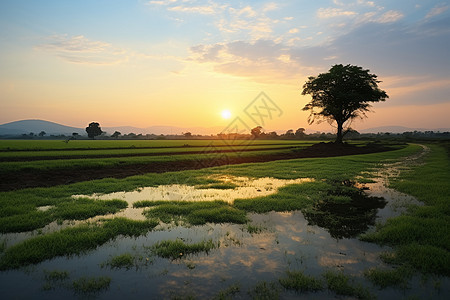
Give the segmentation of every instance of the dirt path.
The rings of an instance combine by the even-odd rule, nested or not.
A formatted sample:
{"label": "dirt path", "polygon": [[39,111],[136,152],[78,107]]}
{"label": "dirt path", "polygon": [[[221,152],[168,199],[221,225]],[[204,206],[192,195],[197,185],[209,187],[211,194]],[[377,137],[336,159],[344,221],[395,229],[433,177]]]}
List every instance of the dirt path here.
{"label": "dirt path", "polygon": [[224,153],[212,159],[194,160],[185,160],[158,162],[153,162],[144,164],[118,165],[109,167],[97,168],[57,169],[35,172],[25,171],[21,171],[5,174],[0,174],[0,191],[6,191],[36,187],[48,187],[58,185],[105,178],[124,178],[129,176],[146,174],[147,173],[161,173],[173,171],[178,171],[199,169],[216,166],[239,164],[246,163],[267,162],[271,161],[304,158],[327,157],[350,155],[365,154],[393,150],[390,148],[373,145],[364,147],[347,146],[319,143],[302,150],[288,153],[270,154],[262,154],[258,156],[228,156]]}

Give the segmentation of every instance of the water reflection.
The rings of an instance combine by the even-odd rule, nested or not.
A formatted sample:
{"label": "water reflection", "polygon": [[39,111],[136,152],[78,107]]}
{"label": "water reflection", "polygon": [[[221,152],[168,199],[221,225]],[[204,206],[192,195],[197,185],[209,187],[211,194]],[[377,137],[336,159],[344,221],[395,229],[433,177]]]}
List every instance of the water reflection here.
{"label": "water reflection", "polygon": [[236,184],[238,186],[233,189],[197,188],[194,186],[182,184],[162,185],[155,187],[144,187],[131,192],[116,192],[108,194],[78,195],[74,195],[75,198],[87,197],[95,199],[104,200],[120,199],[132,204],[138,201],[147,200],[185,201],[207,201],[222,200],[231,203],[238,198],[251,198],[273,194],[277,192],[279,188],[291,184],[297,184],[314,181],[309,178],[302,178],[290,180],[277,179],[269,177],[254,179],[246,177],[218,176],[214,178],[224,182]]}
{"label": "water reflection", "polygon": [[337,239],[354,237],[367,231],[369,227],[375,225],[378,209],[384,208],[387,202],[384,198],[367,196],[366,194],[359,191],[356,191],[351,194],[351,201],[345,202],[321,201],[312,208],[304,211],[305,218],[313,225],[317,225],[327,230],[333,238]]}

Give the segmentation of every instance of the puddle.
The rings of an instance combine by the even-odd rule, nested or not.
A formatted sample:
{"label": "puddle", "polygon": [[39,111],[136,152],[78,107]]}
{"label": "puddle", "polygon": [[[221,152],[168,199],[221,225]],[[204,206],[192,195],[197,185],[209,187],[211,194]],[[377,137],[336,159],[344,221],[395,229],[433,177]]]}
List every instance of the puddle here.
{"label": "puddle", "polygon": [[46,206],[40,206],[36,208],[39,212],[40,211],[44,212],[49,210],[55,207],[56,206],[50,205]]}
{"label": "puddle", "polygon": [[237,187],[233,189],[197,188],[193,186],[181,184],[163,185],[156,187],[145,187],[129,192],[117,192],[106,194],[80,195],[73,195],[74,198],[88,198],[100,200],[106,200],[119,199],[128,202],[128,208],[116,214],[102,217],[122,216],[133,219],[141,220],[146,219],[141,215],[144,209],[132,207],[135,202],[144,200],[155,201],[161,200],[166,201],[208,201],[221,200],[232,204],[236,198],[251,198],[270,195],[276,193],[279,188],[292,184],[299,184],[314,181],[310,178],[303,178],[291,180],[286,180],[267,177],[255,179],[246,177],[224,176],[214,176],[213,178],[222,182],[235,184]]}
{"label": "puddle", "polygon": [[408,208],[412,206],[420,206],[425,205],[412,196],[388,187],[391,178],[398,177],[401,171],[405,171],[414,165],[420,164],[422,159],[430,150],[427,146],[421,145],[422,149],[419,153],[410,156],[399,162],[384,164],[377,172],[373,174],[375,176],[374,183],[370,183],[358,185],[359,188],[363,188],[368,196],[375,197],[381,197],[385,199],[388,204],[384,207],[379,209],[377,213],[377,222],[382,224],[386,222],[387,219],[398,216],[407,211]]}

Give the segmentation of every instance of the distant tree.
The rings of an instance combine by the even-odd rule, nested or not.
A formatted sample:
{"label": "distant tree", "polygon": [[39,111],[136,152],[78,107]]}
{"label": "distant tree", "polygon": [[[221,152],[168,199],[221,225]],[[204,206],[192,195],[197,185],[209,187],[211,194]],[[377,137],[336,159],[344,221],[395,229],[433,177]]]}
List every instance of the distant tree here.
{"label": "distant tree", "polygon": [[94,139],[96,135],[97,136],[101,135],[103,132],[100,127],[99,123],[95,122],[91,122],[87,128],[86,126],[86,131],[88,135],[88,137]]}
{"label": "distant tree", "polygon": [[295,137],[294,133],[292,129],[289,129],[289,131],[288,129],[284,135],[285,138],[293,138]]}
{"label": "distant tree", "polygon": [[33,131],[32,133],[31,131],[29,134],[30,137],[33,137],[34,135]]}
{"label": "distant tree", "polygon": [[312,100],[304,106],[303,111],[310,111],[310,115],[307,121],[311,124],[317,121],[327,120],[330,124],[336,122],[337,126],[337,132],[336,143],[342,143],[344,122],[351,121],[358,117],[365,117],[365,114],[371,106],[368,102],[374,102],[385,101],[388,97],[385,91],[378,88],[378,83],[377,76],[369,73],[369,70],[364,70],[360,67],[351,65],[335,65],[326,73],[322,73],[315,77],[309,77],[303,88],[302,95],[311,94]]}
{"label": "distant tree", "polygon": [[306,137],[305,130],[305,128],[298,128],[295,133],[295,137],[299,139],[302,139]]}
{"label": "distant tree", "polygon": [[121,134],[119,131],[116,131],[110,136],[117,139]]}
{"label": "distant tree", "polygon": [[357,131],[351,128],[347,128],[349,129],[345,130],[343,135],[345,138],[352,139],[358,138],[360,135],[361,134]]}
{"label": "distant tree", "polygon": [[274,139],[278,138],[278,134],[274,131],[273,132],[269,132],[267,135],[267,137]]}
{"label": "distant tree", "polygon": [[79,134],[75,132],[73,133],[72,134],[72,138],[75,139],[79,136]]}
{"label": "distant tree", "polygon": [[184,137],[187,138],[191,138],[192,137],[192,133],[190,132],[187,132],[183,133]]}
{"label": "distant tree", "polygon": [[46,135],[46,132],[45,131],[41,131],[38,135],[40,136],[38,137],[42,137]]}
{"label": "distant tree", "polygon": [[262,133],[262,129],[264,129],[260,126],[258,126],[252,129],[251,130],[251,135],[255,138],[256,138],[260,137]]}

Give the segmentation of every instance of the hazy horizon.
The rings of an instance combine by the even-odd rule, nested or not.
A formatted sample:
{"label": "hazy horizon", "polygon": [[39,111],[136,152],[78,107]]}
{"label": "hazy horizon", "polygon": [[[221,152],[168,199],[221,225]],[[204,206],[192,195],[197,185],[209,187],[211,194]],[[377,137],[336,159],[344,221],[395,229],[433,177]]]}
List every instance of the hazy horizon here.
{"label": "hazy horizon", "polygon": [[72,2],[50,1],[10,1],[2,4],[0,15],[0,74],[1,124],[24,119],[41,119],[75,127],[86,127],[89,122],[96,121],[103,127],[130,126],[143,128],[154,126],[193,127],[225,127],[236,117],[242,118],[250,127],[256,125],[244,110],[263,91],[280,110],[264,124],[267,128],[284,129],[304,127],[310,130],[332,131],[327,123],[311,126],[307,124],[308,113],[301,110],[311,97],[301,95],[301,89],[308,76],[314,76],[339,63],[358,65],[378,75],[380,86],[390,97],[386,102],[375,104],[367,118],[352,125],[356,130],[391,125],[419,128],[450,128],[447,114],[450,110],[450,61],[447,53],[450,46],[450,5],[444,1],[340,1],[312,2],[286,1],[279,3],[268,1],[231,1],[226,4],[215,1],[189,1],[177,0],[139,1],[82,1]]}

